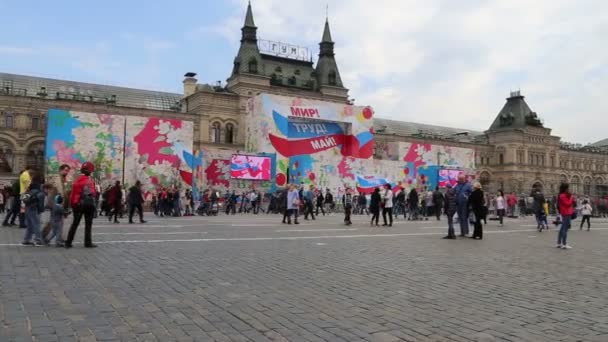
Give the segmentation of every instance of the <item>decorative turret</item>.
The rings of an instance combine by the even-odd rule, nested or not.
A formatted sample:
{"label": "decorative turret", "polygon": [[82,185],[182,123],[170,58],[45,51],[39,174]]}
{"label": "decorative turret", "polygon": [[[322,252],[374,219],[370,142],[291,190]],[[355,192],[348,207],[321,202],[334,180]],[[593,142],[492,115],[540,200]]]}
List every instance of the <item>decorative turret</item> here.
{"label": "decorative turret", "polygon": [[334,47],[334,43],[332,39],[328,19],[326,19],[322,40],[320,43],[320,48],[319,59],[317,63],[316,70],[317,80],[319,85],[322,86],[343,87],[341,79],[335,59]]}
{"label": "decorative turret", "polygon": [[257,44],[257,28],[254,22],[251,4],[249,1],[246,13],[244,24],[241,30],[242,31],[241,44],[237,56],[235,57],[232,75],[243,73],[249,73],[254,74],[263,73],[258,69],[262,66],[260,53]]}

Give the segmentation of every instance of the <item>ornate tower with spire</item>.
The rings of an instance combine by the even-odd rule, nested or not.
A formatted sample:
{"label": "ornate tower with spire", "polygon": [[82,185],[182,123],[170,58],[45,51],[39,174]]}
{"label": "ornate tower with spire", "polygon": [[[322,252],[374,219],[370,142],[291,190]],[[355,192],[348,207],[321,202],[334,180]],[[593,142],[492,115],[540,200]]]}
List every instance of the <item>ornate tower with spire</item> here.
{"label": "ornate tower with spire", "polygon": [[232,76],[243,73],[256,74],[263,74],[260,52],[257,45],[257,28],[254,22],[251,4],[249,1],[247,9],[244,25],[241,30],[242,31],[241,44],[237,56],[235,57],[233,70],[232,72]]}
{"label": "ornate tower with spire", "polygon": [[319,90],[324,94],[342,96],[348,96],[348,90],[344,88],[335,58],[334,45],[331,35],[328,18],[326,18],[322,39],[319,45],[320,47],[319,58],[316,67],[316,72],[317,82],[319,86]]}

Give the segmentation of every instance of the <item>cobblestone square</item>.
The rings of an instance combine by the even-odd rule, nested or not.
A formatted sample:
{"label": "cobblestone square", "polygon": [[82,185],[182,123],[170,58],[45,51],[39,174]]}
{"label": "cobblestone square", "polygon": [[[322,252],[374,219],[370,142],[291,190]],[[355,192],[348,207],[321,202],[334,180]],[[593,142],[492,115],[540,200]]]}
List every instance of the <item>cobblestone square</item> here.
{"label": "cobblestone square", "polygon": [[[0,341],[608,341],[606,240],[608,221],[594,220],[591,232],[572,229],[570,236],[571,250],[555,249],[556,229],[538,234],[531,220],[509,220],[503,229],[490,220],[482,242],[469,239],[443,240],[445,221],[398,222],[390,229],[369,227],[364,216],[357,216],[352,226],[342,226],[340,216],[321,216],[315,221],[302,221],[300,225],[282,225],[278,216],[236,216],[152,219],[145,225],[109,224],[102,218],[95,220],[94,239],[100,246],[91,251],[78,244],[70,250],[47,247],[20,247],[23,230],[2,227],[0,231]],[[76,241],[83,241],[80,231]]]}

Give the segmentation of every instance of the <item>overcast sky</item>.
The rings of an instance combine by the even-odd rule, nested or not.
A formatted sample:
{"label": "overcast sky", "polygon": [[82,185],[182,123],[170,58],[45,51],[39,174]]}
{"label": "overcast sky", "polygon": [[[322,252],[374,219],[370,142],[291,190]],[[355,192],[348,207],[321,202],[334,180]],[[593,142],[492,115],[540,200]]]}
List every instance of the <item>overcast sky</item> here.
{"label": "overcast sky", "polygon": [[[608,1],[596,0],[495,0],[375,0],[254,0],[252,4],[259,37],[306,46],[317,55],[328,3],[331,29],[336,46],[336,56],[343,81],[357,104],[372,105],[380,117],[480,130],[487,129],[501,108],[510,91],[520,89],[531,107],[556,134],[569,141],[587,144],[608,137]],[[161,90],[181,92],[182,75],[188,71],[198,72],[199,81],[210,83],[228,78],[237,51],[247,2],[240,0],[208,1],[195,0],[173,1],[104,1],[86,2],[69,0],[52,2],[38,0],[26,2],[0,0],[0,19],[5,29],[0,38],[0,71]]]}

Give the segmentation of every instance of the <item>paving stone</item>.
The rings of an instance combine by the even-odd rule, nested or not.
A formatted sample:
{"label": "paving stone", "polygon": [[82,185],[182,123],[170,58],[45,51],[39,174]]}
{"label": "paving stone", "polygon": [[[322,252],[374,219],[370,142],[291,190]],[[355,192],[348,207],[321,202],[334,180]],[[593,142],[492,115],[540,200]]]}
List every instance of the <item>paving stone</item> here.
{"label": "paving stone", "polygon": [[[482,241],[467,240],[445,241],[434,227],[446,222],[398,223],[389,231],[367,228],[366,217],[354,216],[356,233],[335,231],[341,224],[339,216],[326,216],[299,226],[313,232],[278,232],[295,226],[275,227],[280,217],[239,215],[232,217],[162,219],[150,218],[150,227],[122,225],[102,227],[103,219],[95,222],[94,233],[119,233],[94,236],[100,247],[94,250],[86,250],[77,245],[71,250],[0,246],[0,341],[61,341],[394,341],[571,341],[608,341],[608,298],[604,294],[608,281],[608,252],[605,248],[608,229],[585,232],[572,231],[569,237],[575,248],[567,252],[553,248],[555,231],[539,234],[525,231],[532,220],[509,220],[501,231],[490,222]],[[143,243],[105,242],[135,239],[121,232],[181,232],[204,231],[206,238],[223,240]],[[19,243],[23,231],[0,227],[0,242]],[[356,238],[299,239],[298,237],[348,235],[360,235]],[[367,237],[387,233],[410,235],[384,237]],[[141,241],[166,237],[140,235]],[[608,222],[596,221],[596,225],[608,227]],[[185,241],[192,235],[179,234]]]}

